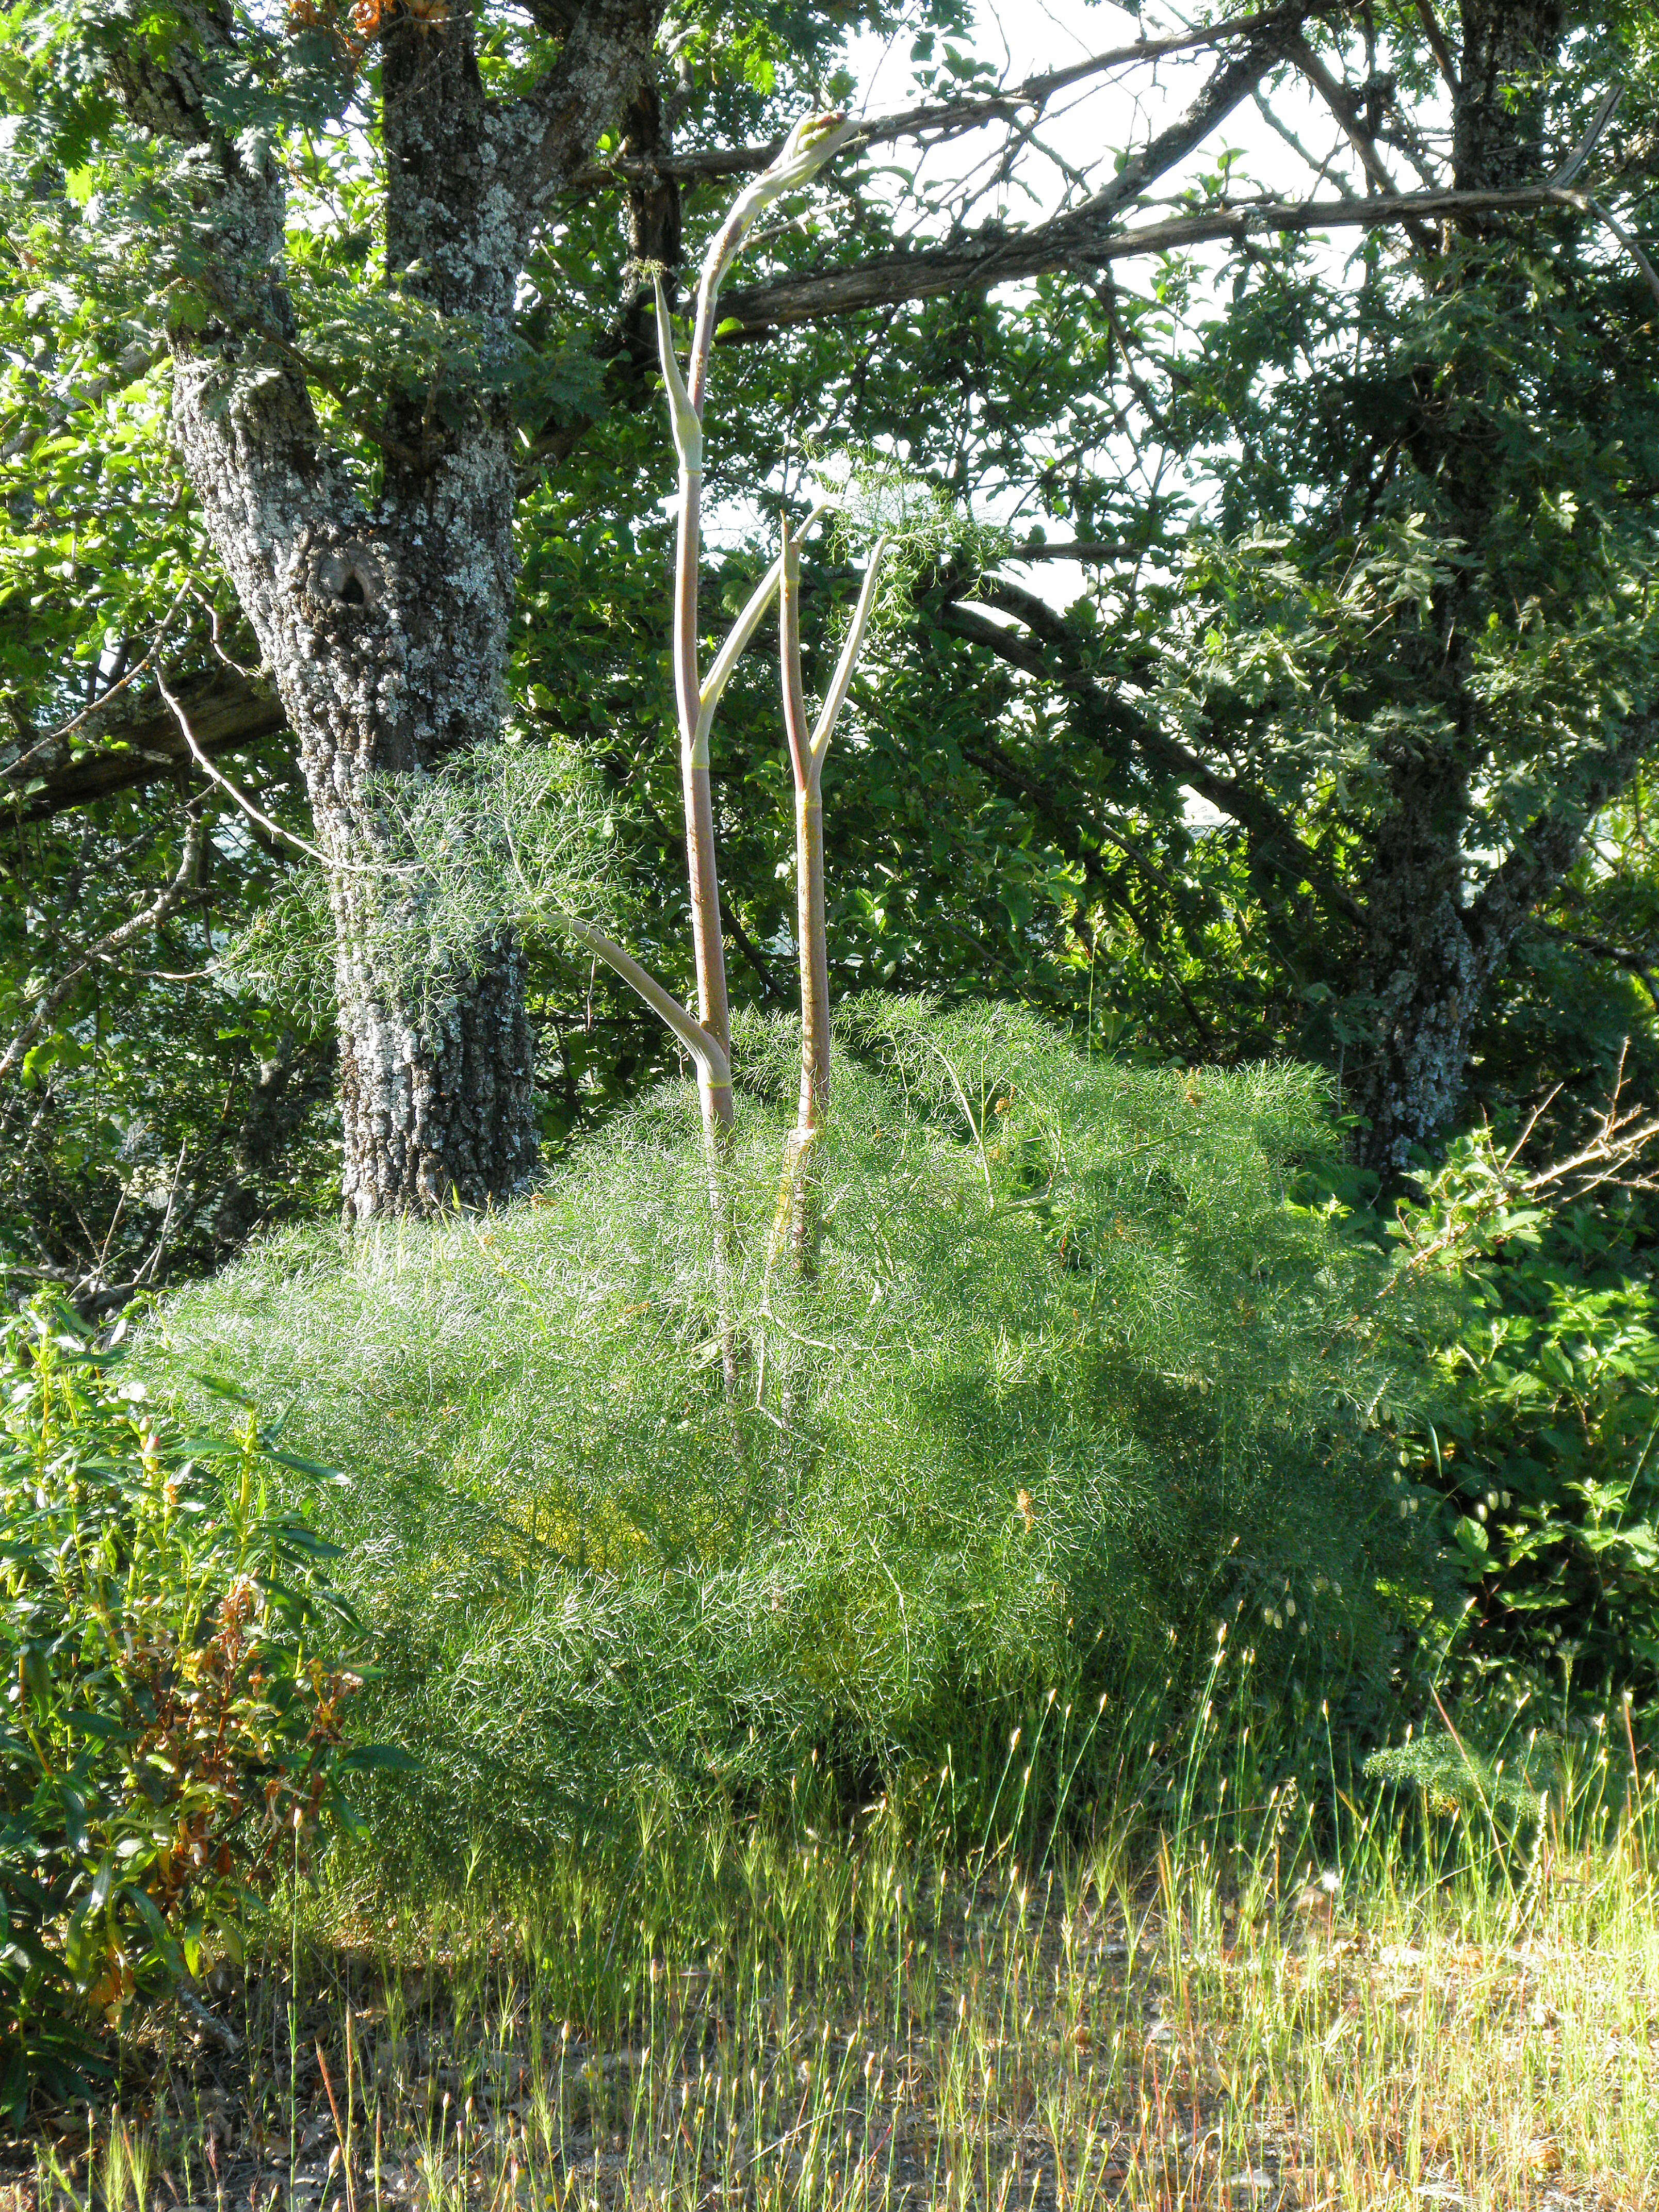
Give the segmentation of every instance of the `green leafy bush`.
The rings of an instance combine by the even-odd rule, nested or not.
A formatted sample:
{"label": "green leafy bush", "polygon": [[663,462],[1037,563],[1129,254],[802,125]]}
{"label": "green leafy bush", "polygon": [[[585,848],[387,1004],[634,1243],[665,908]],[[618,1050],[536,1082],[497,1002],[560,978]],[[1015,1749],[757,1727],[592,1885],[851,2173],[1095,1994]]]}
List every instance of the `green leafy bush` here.
{"label": "green leafy bush", "polygon": [[[724,1310],[715,1294],[707,1174],[695,1097],[672,1087],[644,1099],[528,1201],[493,1217],[277,1237],[164,1308],[146,1356],[174,1374],[210,1365],[295,1403],[295,1433],[357,1479],[328,1509],[351,1595],[374,1623],[385,1673],[374,1694],[388,1729],[422,1747],[426,1835],[525,1852],[638,1789],[781,1790],[812,1759],[851,1780],[931,1770],[1050,1687],[1124,1708],[1144,1692],[1201,1693],[1220,1617],[1243,1612],[1254,1632],[1258,1734],[1328,1699],[1383,1733],[1400,1647],[1387,1587],[1421,1589],[1424,1565],[1377,1424],[1399,1392],[1376,1322],[1384,1262],[1285,1194],[1331,1133],[1322,1079],[1292,1066],[1188,1075],[1092,1059],[1018,1010],[871,1000],[844,1010],[832,1121],[813,1152],[823,1234],[815,1280],[796,1283],[769,1256],[800,1048],[792,1023],[744,1036],[746,1096],[726,1174],[734,1232]],[[744,1346],[737,1403],[721,1388],[722,1338]]]}
{"label": "green leafy bush", "polygon": [[270,1496],[272,1475],[313,1483],[324,1473],[293,1453],[276,1451],[250,1412],[235,1442],[184,1434],[136,1379],[124,1379],[119,1352],[93,1350],[67,1310],[40,1302],[0,1325],[6,1401],[0,1419],[0,1662],[6,1686],[0,1712],[0,2107],[21,2108],[33,2086],[63,2096],[80,2085],[100,2011],[113,2021],[131,2001],[194,1976],[208,1943],[234,1947],[236,1908],[246,1893],[302,1862],[320,1822],[339,1811],[344,1711],[362,1680],[322,1656],[357,1635],[351,1613],[325,1578],[333,1548]]}
{"label": "green leafy bush", "polygon": [[1411,1472],[1441,1492],[1472,1604],[1465,1641],[1477,1672],[1505,1671],[1560,1697],[1571,1689],[1601,1705],[1630,1691],[1650,1729],[1659,1722],[1659,1285],[1654,1281],[1652,1231],[1641,1206],[1615,1189],[1555,1208],[1521,1191],[1486,1130],[1460,1139],[1420,1206],[1407,1212],[1408,1242],[1458,1271],[1466,1300],[1459,1326],[1433,1349],[1443,1381],[1431,1424],[1419,1430]]}

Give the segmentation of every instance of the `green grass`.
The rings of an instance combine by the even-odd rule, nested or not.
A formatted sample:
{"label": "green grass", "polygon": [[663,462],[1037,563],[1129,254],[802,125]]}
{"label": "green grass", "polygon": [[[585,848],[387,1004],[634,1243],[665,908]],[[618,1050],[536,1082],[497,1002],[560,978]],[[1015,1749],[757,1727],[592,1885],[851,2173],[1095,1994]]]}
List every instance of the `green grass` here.
{"label": "green grass", "polygon": [[1659,1790],[1621,1798],[1613,1762],[1594,1751],[1518,1856],[1495,1853],[1484,1824],[1381,1799],[1345,1820],[1345,1844],[1328,1869],[1293,1790],[1263,1811],[1250,1850],[1207,1844],[1201,1826],[1149,1843],[1103,1826],[1030,1865],[1011,1850],[931,1850],[878,1802],[851,1830],[726,1818],[686,1831],[642,1811],[627,1850],[558,1850],[537,1880],[503,1892],[480,1881],[389,1911],[343,1881],[276,1923],[248,1977],[222,1976],[217,2010],[244,2041],[234,2059],[181,2021],[156,2029],[149,2089],[131,2083],[127,2114],[39,2157],[25,2201],[132,2207],[296,2201],[369,2208],[722,2207],[1198,2207],[1649,2206],[1659,2187],[1659,1923],[1654,1909]]}

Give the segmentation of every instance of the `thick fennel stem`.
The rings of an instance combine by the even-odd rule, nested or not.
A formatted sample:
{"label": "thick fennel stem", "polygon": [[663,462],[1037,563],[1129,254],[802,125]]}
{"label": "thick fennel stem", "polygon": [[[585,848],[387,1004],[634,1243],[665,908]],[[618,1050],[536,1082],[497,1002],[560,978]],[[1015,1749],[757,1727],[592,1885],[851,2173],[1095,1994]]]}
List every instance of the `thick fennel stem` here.
{"label": "thick fennel stem", "polygon": [[[728,1398],[735,1398],[740,1381],[742,1363],[730,1314],[733,1255],[730,1201],[721,1178],[725,1152],[713,1133],[730,1127],[732,1119],[732,1080],[727,1048],[702,1025],[639,963],[599,929],[575,916],[562,918],[570,934],[606,963],[659,1017],[692,1056],[698,1068],[700,1097],[703,1101],[706,1153],[714,1241],[714,1270],[724,1385]],[[713,1119],[708,1103],[715,1101]]]}
{"label": "thick fennel stem", "polygon": [[851,625],[817,723],[809,731],[802,674],[799,625],[799,540],[791,536],[786,517],[783,526],[780,586],[780,654],[785,726],[795,788],[797,939],[801,1000],[801,1073],[796,1126],[786,1143],[782,1191],[768,1270],[776,1257],[783,1221],[787,1218],[796,1270],[805,1279],[816,1271],[818,1224],[808,1155],[828,1111],[831,1076],[831,1031],[825,902],[822,769],[863,642],[888,542],[884,537],[874,547]]}
{"label": "thick fennel stem", "polygon": [[659,351],[679,468],[674,605],[674,657],[689,880],[701,1031],[720,1057],[699,1057],[699,1090],[708,1157],[725,1376],[729,1395],[736,1393],[740,1363],[728,1297],[734,1257],[734,1229],[723,1170],[735,1119],[729,1069],[730,1028],[709,768],[708,732],[721,689],[760,616],[763,598],[755,594],[717,659],[705,690],[697,648],[704,399],[720,286],[758,214],[783,194],[808,180],[846,139],[854,127],[837,113],[810,117],[795,127],[777,160],[739,195],[704,258],[698,287],[691,348],[685,376],[681,375],[668,307],[659,276],[653,279]]}
{"label": "thick fennel stem", "polygon": [[[694,943],[701,1025],[729,1053],[730,1029],[708,760],[708,727],[729,662],[722,656],[705,700],[699,663],[698,623],[703,410],[720,287],[759,213],[785,193],[806,182],[849,136],[853,126],[839,112],[806,117],[793,131],[777,159],[738,197],[705,256],[697,289],[692,342],[685,376],[680,374],[667,304],[659,277],[653,279],[659,351],[680,470],[674,610],[674,658]],[[719,1144],[732,1125],[731,1098],[700,1075],[705,1127],[711,1146]],[[736,629],[746,635],[754,624],[743,617]]]}
{"label": "thick fennel stem", "polygon": [[802,678],[799,627],[800,542],[790,533],[787,520],[784,524],[780,606],[781,669],[785,722],[795,788],[797,942],[801,995],[802,1060],[796,1137],[804,1143],[816,1129],[828,1099],[830,1079],[830,1008],[824,896],[821,772],[823,750],[816,748],[807,722]]}
{"label": "thick fennel stem", "polygon": [[[701,473],[681,471],[681,510],[676,584],[675,662],[682,744],[683,794],[685,811],[687,855],[700,1019],[702,1028],[729,1054],[730,1030],[707,734],[702,714],[697,647],[697,623]],[[702,1083],[705,1125],[712,1142],[732,1122],[729,1081],[722,1095],[703,1078]]]}
{"label": "thick fennel stem", "polygon": [[731,1093],[731,1076],[728,1053],[641,964],[606,935],[580,918],[566,915],[563,925],[573,937],[606,963],[659,1017],[688,1051],[711,1088]]}
{"label": "thick fennel stem", "polygon": [[[708,750],[708,716],[704,710],[698,647],[702,436],[701,410],[702,377],[696,374],[698,347],[694,342],[693,374],[699,397],[695,403],[679,372],[665,297],[658,278],[655,291],[659,349],[679,465],[673,625],[675,685],[681,748],[687,861],[700,1018],[704,1030],[729,1053],[729,1019]],[[700,1066],[699,1080],[705,1133],[711,1147],[719,1146],[732,1122],[731,1092],[712,1085]],[[704,321],[701,291],[697,328],[701,334]]]}
{"label": "thick fennel stem", "polygon": [[[696,373],[700,346],[694,343],[693,367],[698,397],[694,404],[678,372],[666,303],[659,280],[655,293],[659,343],[680,465],[674,602],[674,657],[690,897],[701,1029],[719,1050],[720,1062],[698,1060],[698,1085],[707,1163],[723,1376],[728,1397],[736,1397],[742,1364],[730,1309],[736,1233],[723,1169],[736,1118],[729,1069],[730,1030],[708,743],[698,647],[702,376]],[[700,297],[697,331],[704,330],[703,300]]]}
{"label": "thick fennel stem", "polygon": [[808,787],[796,793],[797,921],[800,946],[802,1062],[797,1127],[804,1139],[816,1131],[828,1104],[830,1082],[830,1015],[825,908],[823,807],[820,781],[815,767]]}

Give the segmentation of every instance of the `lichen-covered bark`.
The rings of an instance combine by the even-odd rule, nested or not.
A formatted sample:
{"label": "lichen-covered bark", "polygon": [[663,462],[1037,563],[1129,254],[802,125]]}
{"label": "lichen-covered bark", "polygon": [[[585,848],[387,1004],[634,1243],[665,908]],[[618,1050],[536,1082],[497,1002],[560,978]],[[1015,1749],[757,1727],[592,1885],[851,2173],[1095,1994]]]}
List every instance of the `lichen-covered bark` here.
{"label": "lichen-covered bark", "polygon": [[[262,647],[299,744],[318,842],[331,863],[343,1138],[343,1197],[353,1215],[480,1202],[507,1194],[534,1166],[533,1064],[519,958],[509,939],[477,980],[460,983],[430,1012],[407,1001],[407,981],[380,972],[375,923],[386,892],[372,870],[393,850],[374,780],[428,772],[448,753],[499,733],[512,586],[512,504],[503,438],[487,423],[368,508],[321,443],[302,378],[278,363],[259,362],[257,345],[204,344],[180,338],[175,366],[174,434],[215,542]],[[270,252],[280,234],[280,189],[268,166],[232,175],[222,203],[238,216],[221,234]]]}
{"label": "lichen-covered bark", "polygon": [[1390,781],[1391,810],[1382,825],[1366,903],[1367,974],[1364,981],[1375,1006],[1376,1035],[1352,1085],[1352,1098],[1369,1123],[1364,1148],[1370,1164],[1387,1175],[1405,1165],[1410,1149],[1443,1126],[1455,1109],[1468,1066],[1470,1030],[1503,948],[1474,932],[1464,896],[1464,851],[1461,832],[1467,809],[1468,783],[1456,762],[1410,764],[1394,763]]}
{"label": "lichen-covered bark", "polygon": [[[1574,807],[1541,817],[1502,868],[1485,884],[1466,836],[1486,756],[1479,710],[1471,695],[1474,638],[1484,616],[1478,566],[1468,567],[1442,588],[1408,679],[1413,697],[1439,708],[1440,738],[1431,744],[1415,723],[1383,759],[1389,789],[1366,884],[1363,988],[1375,1006],[1376,1037],[1350,1079],[1351,1097],[1369,1125],[1363,1149],[1370,1164],[1388,1176],[1406,1165],[1412,1149],[1442,1128],[1454,1114],[1468,1074],[1472,1024],[1534,901],[1553,885],[1576,854],[1595,791],[1581,793]],[[1553,65],[1562,33],[1562,9],[1551,0],[1465,0],[1461,21],[1460,87],[1454,106],[1455,185],[1459,191],[1506,190],[1536,179],[1542,161],[1538,85]],[[1455,416],[1444,386],[1423,394],[1424,405],[1410,441],[1415,469],[1445,495],[1455,535],[1478,547],[1490,531],[1499,472],[1475,428],[1482,410],[1471,407],[1456,431],[1440,427]]]}
{"label": "lichen-covered bark", "polygon": [[377,927],[392,839],[387,791],[500,734],[514,592],[514,485],[505,382],[490,374],[511,347],[514,294],[538,206],[580,160],[641,78],[655,20],[652,8],[627,0],[575,10],[553,75],[525,100],[498,106],[484,95],[467,15],[437,22],[389,14],[380,50],[389,280],[468,323],[483,348],[484,377],[436,426],[415,398],[387,395],[380,495],[368,505],[321,434],[303,376],[283,275],[284,197],[279,165],[255,133],[216,136],[201,86],[206,64],[234,60],[233,19],[212,4],[191,15],[195,34],[163,67],[133,61],[122,84],[136,121],[178,143],[208,242],[205,322],[174,330],[174,437],[210,533],[258,641],[297,740],[319,845],[327,858],[335,932],[345,1206],[353,1216],[480,1203],[510,1194],[536,1163],[533,1061],[520,951],[505,933],[477,973],[419,993],[386,966]]}

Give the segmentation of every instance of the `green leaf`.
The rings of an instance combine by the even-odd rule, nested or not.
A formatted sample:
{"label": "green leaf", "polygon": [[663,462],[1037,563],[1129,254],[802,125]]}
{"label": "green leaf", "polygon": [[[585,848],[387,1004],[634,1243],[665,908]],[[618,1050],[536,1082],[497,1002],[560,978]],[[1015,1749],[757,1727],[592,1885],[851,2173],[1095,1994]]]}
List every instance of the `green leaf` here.
{"label": "green leaf", "polygon": [[330,1486],[349,1487],[351,1478],[337,1469],[287,1449],[270,1450],[267,1455],[276,1463],[307,1475]]}
{"label": "green leaf", "polygon": [[100,1863],[89,1893],[88,1910],[94,1914],[102,1912],[108,1901],[114,1876],[114,1862],[112,1856],[106,1854]]}
{"label": "green leaf", "polygon": [[90,1836],[85,1802],[81,1792],[66,1784],[59,1786],[58,1796],[63,1809],[65,1832],[70,1847],[78,1853],[84,1854],[90,1849]]}
{"label": "green leaf", "polygon": [[215,1395],[249,1410],[256,1410],[256,1401],[242,1389],[228,1379],[207,1370],[191,1370],[192,1379]]}

